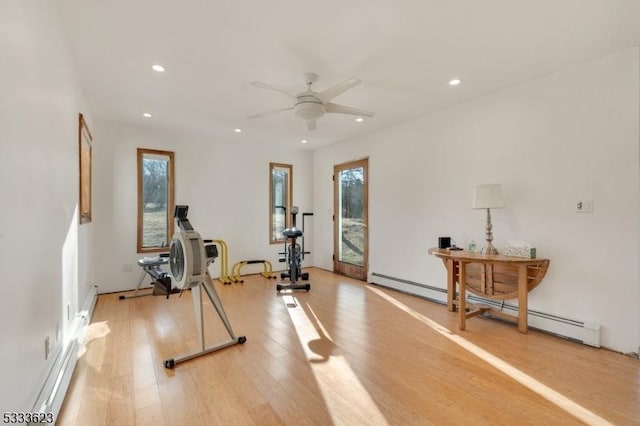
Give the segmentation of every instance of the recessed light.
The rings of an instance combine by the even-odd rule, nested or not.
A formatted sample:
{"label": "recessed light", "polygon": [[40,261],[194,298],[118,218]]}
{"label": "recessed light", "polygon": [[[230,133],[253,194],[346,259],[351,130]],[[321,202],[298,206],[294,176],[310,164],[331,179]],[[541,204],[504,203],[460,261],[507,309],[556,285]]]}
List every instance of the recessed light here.
{"label": "recessed light", "polygon": [[308,141],[304,139],[302,140],[301,141],[302,144],[306,144]]}
{"label": "recessed light", "polygon": [[364,120],[364,118],[360,117],[359,117],[354,120],[357,122],[363,122]]}
{"label": "recessed light", "polygon": [[142,114],[144,115],[143,116],[147,118],[151,118],[152,116],[153,115],[147,112],[146,112]]}
{"label": "recessed light", "polygon": [[152,67],[153,70],[159,72],[163,72],[165,71],[165,67],[161,65],[157,64],[154,64]]}
{"label": "recessed light", "polygon": [[234,131],[237,133],[241,133],[242,131],[242,129],[238,128],[237,127]]}
{"label": "recessed light", "polygon": [[449,81],[449,85],[454,86],[456,86],[460,84],[461,82],[461,80],[459,79],[453,79]]}

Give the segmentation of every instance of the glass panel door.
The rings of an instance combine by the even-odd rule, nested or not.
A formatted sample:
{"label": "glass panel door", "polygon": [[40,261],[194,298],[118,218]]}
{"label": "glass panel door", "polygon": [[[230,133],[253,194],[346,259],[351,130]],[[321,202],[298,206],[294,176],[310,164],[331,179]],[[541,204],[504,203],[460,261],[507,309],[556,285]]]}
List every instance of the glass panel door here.
{"label": "glass panel door", "polygon": [[367,280],[368,248],[368,161],[366,159],[334,166],[334,272],[362,280]]}

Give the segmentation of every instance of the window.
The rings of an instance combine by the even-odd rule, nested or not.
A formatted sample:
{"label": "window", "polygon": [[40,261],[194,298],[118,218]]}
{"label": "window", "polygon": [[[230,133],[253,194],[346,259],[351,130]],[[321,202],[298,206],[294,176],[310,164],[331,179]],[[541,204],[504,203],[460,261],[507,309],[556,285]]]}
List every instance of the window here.
{"label": "window", "polygon": [[137,153],[138,177],[138,215],[137,248],[139,253],[146,252],[167,251],[173,232],[174,179],[174,152],[138,148]]}
{"label": "window", "polygon": [[269,212],[270,234],[270,243],[280,243],[284,241],[282,233],[289,225],[289,215],[291,207],[292,189],[292,165],[274,163],[270,163],[270,197]]}

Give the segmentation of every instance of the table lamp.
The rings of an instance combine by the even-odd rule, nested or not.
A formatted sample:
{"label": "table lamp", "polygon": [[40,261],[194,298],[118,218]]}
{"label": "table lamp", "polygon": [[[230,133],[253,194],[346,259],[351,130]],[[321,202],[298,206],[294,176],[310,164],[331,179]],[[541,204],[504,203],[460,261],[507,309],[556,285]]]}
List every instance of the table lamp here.
{"label": "table lamp", "polygon": [[476,186],[475,191],[472,209],[486,209],[487,213],[486,226],[486,236],[487,246],[484,252],[487,254],[498,254],[498,250],[493,246],[492,242],[493,238],[492,233],[492,229],[490,209],[494,208],[502,208],[506,207],[502,194],[501,185],[499,184],[486,184]]}

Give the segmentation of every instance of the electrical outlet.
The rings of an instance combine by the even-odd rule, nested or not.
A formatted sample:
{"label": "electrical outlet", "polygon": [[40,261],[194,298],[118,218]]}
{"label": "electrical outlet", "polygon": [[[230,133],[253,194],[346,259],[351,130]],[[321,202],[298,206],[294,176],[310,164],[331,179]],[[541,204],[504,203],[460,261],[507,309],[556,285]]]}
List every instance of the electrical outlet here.
{"label": "electrical outlet", "polygon": [[49,356],[50,352],[50,338],[47,336],[45,339],[45,360],[47,360]]}
{"label": "electrical outlet", "polygon": [[578,200],[575,205],[576,211],[576,212],[581,213],[592,213],[593,211],[593,200]]}

